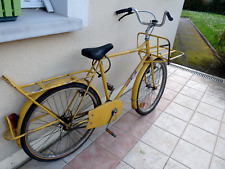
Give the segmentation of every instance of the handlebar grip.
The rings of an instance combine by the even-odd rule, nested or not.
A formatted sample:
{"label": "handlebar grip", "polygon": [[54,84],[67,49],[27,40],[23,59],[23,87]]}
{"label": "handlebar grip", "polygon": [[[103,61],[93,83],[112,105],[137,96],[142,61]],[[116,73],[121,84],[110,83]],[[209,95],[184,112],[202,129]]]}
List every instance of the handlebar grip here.
{"label": "handlebar grip", "polygon": [[166,14],[169,20],[169,21],[173,21],[173,18],[167,10]]}
{"label": "handlebar grip", "polygon": [[116,15],[127,12],[130,13],[132,10],[131,6],[130,8],[126,8],[124,9],[118,10],[114,13],[118,14]]}

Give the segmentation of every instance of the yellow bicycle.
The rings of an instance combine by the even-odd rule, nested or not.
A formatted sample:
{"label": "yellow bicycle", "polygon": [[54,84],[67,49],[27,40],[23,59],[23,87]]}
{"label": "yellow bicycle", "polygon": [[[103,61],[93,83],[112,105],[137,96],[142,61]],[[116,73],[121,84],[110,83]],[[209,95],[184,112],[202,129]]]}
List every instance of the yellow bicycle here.
{"label": "yellow bicycle", "polygon": [[[4,133],[4,137],[9,140],[16,140],[18,145],[22,147],[27,154],[32,158],[41,161],[53,161],[64,157],[70,154],[82,146],[85,141],[89,138],[95,128],[100,126],[107,125],[106,130],[113,136],[117,136],[108,128],[110,123],[118,118],[122,111],[123,105],[119,98],[133,79],[135,79],[132,91],[131,103],[132,107],[141,115],[145,115],[151,112],[157,105],[163,93],[166,84],[167,74],[166,62],[169,63],[171,58],[171,53],[179,53],[171,59],[174,59],[184,54],[171,49],[170,43],[168,39],[151,34],[154,27],[159,27],[163,26],[167,16],[170,21],[174,20],[166,10],[160,25],[155,18],[149,22],[143,22],[139,14],[141,12],[145,12],[155,16],[147,11],[139,11],[133,8],[128,8],[116,11],[117,15],[125,13],[120,19],[131,14],[136,14],[140,23],[147,26],[145,33],[138,33],[137,40],[137,48],[127,51],[111,54],[106,54],[113,48],[113,44],[107,44],[103,46],[95,48],[86,48],[82,50],[82,55],[93,60],[90,70],[83,70],[33,83],[20,86],[17,85],[7,77],[3,75],[3,79],[28,99],[21,110],[18,117],[14,114],[5,117],[8,130]],[[105,74],[110,68],[110,58],[132,53],[137,52],[140,58],[139,63],[118,94],[112,101],[110,97],[114,87],[106,82]],[[100,94],[92,84],[92,82],[96,74],[103,79],[102,80],[106,98],[106,102],[102,105],[102,100]],[[109,68],[105,71],[102,63],[106,58],[109,62]],[[144,36],[144,42],[140,44],[139,39]],[[150,46],[150,38],[154,42]]]}

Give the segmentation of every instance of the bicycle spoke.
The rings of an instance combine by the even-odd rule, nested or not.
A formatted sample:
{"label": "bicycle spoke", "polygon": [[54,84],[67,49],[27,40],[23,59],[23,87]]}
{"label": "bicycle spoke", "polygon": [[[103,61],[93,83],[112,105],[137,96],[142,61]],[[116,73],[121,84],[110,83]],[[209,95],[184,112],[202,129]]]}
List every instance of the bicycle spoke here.
{"label": "bicycle spoke", "polygon": [[[67,85],[52,89],[44,93],[37,101],[53,112],[63,121],[67,124],[71,123],[70,127],[66,126],[61,123],[56,121],[56,118],[53,117],[34,104],[28,113],[27,123],[26,124],[21,132],[25,133],[29,131],[33,131],[21,139],[21,144],[28,155],[37,159],[41,161],[50,161],[56,159],[61,158],[71,153],[81,146],[87,139],[92,133],[93,129],[86,130],[86,126],[88,121],[88,110],[93,108],[100,104],[97,94],[92,94],[95,93],[93,89],[89,89],[92,91],[87,91],[84,99],[83,94],[86,90],[86,86],[84,84],[76,83],[72,83]],[[74,113],[78,108],[80,104],[80,109],[77,115],[73,120]],[[49,126],[44,126],[54,122],[57,122]],[[34,131],[39,128],[43,128],[41,130]],[[83,98],[83,103],[81,104]]]}
{"label": "bicycle spoke", "polygon": [[[38,149],[43,147],[48,140],[56,133],[58,132],[56,131],[54,132],[52,132],[44,142],[44,143],[40,145],[40,146],[35,149],[35,150],[39,150]],[[39,143],[39,142],[38,141],[38,143]],[[37,144],[37,143],[36,142],[36,144]]]}
{"label": "bicycle spoke", "polygon": [[[142,78],[138,91],[137,101],[138,103],[138,111],[136,108],[136,110],[138,113],[143,115],[148,113],[155,108],[156,105],[158,104],[159,100],[161,97],[165,87],[165,83],[166,75],[165,68],[163,65],[163,63],[154,63],[154,79],[153,79],[152,74],[151,68],[147,69],[146,69],[145,73]],[[154,81],[155,86],[153,85],[153,81]]]}
{"label": "bicycle spoke", "polygon": [[[35,144],[39,143],[41,139],[41,140],[47,136],[52,135],[52,133],[55,133],[58,132],[56,129],[50,133],[41,137],[39,137],[37,140],[35,140],[36,142],[32,142],[32,144],[31,145],[34,146]],[[31,134],[27,134],[31,136]],[[55,130],[56,130],[56,131]]]}
{"label": "bicycle spoke", "polygon": [[57,112],[58,117],[60,113],[59,112],[56,101],[55,100],[55,95],[53,95],[53,99]]}
{"label": "bicycle spoke", "polygon": [[84,112],[82,111],[87,110],[87,108],[89,108],[92,104],[92,102],[90,100],[89,103],[84,104],[85,106],[81,108],[80,109],[78,112],[79,113]]}
{"label": "bicycle spoke", "polygon": [[65,113],[65,106],[64,108],[63,103],[60,92],[58,94],[60,99],[63,110]]}

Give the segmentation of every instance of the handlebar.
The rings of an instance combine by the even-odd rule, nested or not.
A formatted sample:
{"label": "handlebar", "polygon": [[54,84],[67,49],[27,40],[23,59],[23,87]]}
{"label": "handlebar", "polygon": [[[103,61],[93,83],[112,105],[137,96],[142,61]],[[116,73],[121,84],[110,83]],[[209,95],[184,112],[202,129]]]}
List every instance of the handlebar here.
{"label": "handlebar", "polygon": [[169,21],[173,21],[173,18],[167,10],[166,14],[168,18]]}
{"label": "handlebar", "polygon": [[[122,10],[117,10],[115,13],[118,15],[122,13],[126,13],[127,11],[127,14],[126,14],[119,19],[121,19],[126,16],[131,14],[136,13],[138,20],[141,24],[146,25],[151,25],[149,24],[156,26],[156,27],[160,27],[164,25],[166,17],[166,15],[169,21],[173,21],[173,18],[168,11],[165,11],[163,17],[161,24],[157,24],[157,21],[156,20],[148,22],[143,22],[141,18],[138,10],[134,8],[129,7],[131,8],[120,9]],[[145,12],[149,13],[150,12],[144,11],[141,12]]]}
{"label": "handlebar", "polygon": [[131,13],[133,9],[130,7],[131,8],[127,8],[119,10],[118,10],[114,13],[118,14],[116,15],[127,12],[130,13]]}

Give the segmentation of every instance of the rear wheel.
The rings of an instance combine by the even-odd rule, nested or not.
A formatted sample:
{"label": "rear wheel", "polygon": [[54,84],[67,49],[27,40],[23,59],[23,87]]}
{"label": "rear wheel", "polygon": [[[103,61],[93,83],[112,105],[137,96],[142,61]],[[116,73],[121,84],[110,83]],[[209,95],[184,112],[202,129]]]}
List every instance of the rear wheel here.
{"label": "rear wheel", "polygon": [[[73,83],[66,85],[62,86],[49,90],[39,97],[36,101],[47,108],[53,112],[61,119],[66,123],[72,123],[69,129],[62,123],[58,122],[42,129],[31,133],[21,138],[21,143],[22,147],[27,154],[32,158],[41,161],[51,161],[59,159],[64,157],[68,155],[76,150],[89,138],[92,133],[94,129],[87,130],[86,126],[88,122],[88,112],[96,107],[101,104],[100,98],[94,90],[90,88],[86,95],[82,104],[74,120],[72,118],[78,107],[82,99],[87,88],[87,86],[83,84],[77,83]],[[28,132],[55,121],[57,120],[33,103],[27,113],[22,124],[21,130],[21,134]]]}
{"label": "rear wheel", "polygon": [[149,113],[155,108],[159,101],[162,95],[166,84],[167,74],[166,64],[163,62],[155,62],[154,65],[154,77],[155,87],[153,84],[152,74],[151,65],[146,69],[141,81],[139,85],[137,96],[137,107],[136,112],[142,115],[145,115]]}

